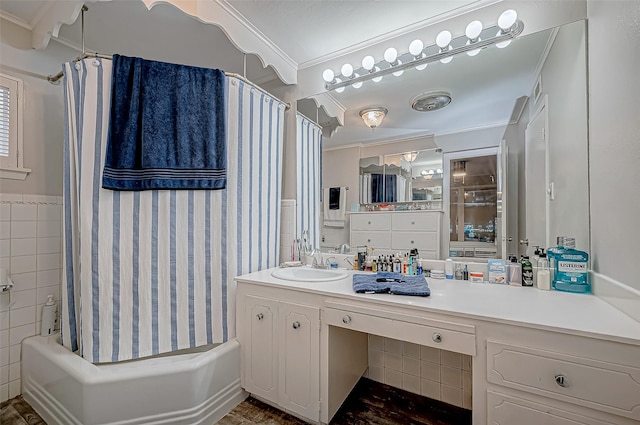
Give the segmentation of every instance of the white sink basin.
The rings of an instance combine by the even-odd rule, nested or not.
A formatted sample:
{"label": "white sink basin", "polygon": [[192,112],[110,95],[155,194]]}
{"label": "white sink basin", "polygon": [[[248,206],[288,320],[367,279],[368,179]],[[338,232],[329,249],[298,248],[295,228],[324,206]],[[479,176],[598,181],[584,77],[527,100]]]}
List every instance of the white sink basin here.
{"label": "white sink basin", "polygon": [[271,274],[273,277],[285,280],[307,282],[318,282],[338,280],[346,278],[348,275],[346,272],[333,269],[318,269],[307,267],[291,267],[289,268],[279,268],[272,271]]}

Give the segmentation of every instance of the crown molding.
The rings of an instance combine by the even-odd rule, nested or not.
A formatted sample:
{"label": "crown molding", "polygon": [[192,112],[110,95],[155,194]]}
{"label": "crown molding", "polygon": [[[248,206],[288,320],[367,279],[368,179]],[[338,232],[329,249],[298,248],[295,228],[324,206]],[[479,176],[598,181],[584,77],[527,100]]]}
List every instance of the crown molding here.
{"label": "crown molding", "polygon": [[65,24],[69,25],[76,21],[85,2],[76,0],[74,1],[65,1],[47,2],[40,11],[31,24],[32,28],[32,47],[35,49],[45,49],[52,37],[57,37],[61,26]]}
{"label": "crown molding", "polygon": [[30,23],[27,22],[22,19],[11,14],[0,10],[0,19],[3,19],[13,23],[30,31],[34,30]]}

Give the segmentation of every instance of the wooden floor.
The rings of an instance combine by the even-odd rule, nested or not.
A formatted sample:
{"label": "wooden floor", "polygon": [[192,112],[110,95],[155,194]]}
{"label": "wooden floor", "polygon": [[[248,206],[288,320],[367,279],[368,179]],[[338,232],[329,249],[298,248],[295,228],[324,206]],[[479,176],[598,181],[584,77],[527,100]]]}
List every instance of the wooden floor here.
{"label": "wooden floor", "polygon": [[5,425],[47,425],[42,419],[21,396],[19,396],[6,401],[0,404],[0,424]]}
{"label": "wooden floor", "polygon": [[[363,378],[358,383],[341,408],[336,414],[330,424],[335,425],[461,425],[471,424],[471,411],[437,401]],[[303,425],[305,422],[250,397],[235,408],[227,415],[219,421],[217,425],[250,425],[254,424],[269,425]]]}
{"label": "wooden floor", "polygon": [[[471,425],[471,411],[433,400],[363,378],[358,383],[332,421],[330,425]],[[235,408],[216,424],[220,425],[304,425],[305,422],[250,397]],[[19,396],[0,404],[0,425],[47,425],[40,416]]]}

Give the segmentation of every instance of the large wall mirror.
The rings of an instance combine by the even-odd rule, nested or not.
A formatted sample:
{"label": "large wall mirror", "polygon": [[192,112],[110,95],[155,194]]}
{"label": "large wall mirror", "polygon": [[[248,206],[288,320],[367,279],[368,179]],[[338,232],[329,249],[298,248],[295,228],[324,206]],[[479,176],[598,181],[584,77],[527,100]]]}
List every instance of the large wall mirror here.
{"label": "large wall mirror", "polygon": [[[587,138],[587,62],[585,20],[523,36],[504,49],[487,48],[474,57],[458,56],[449,64],[433,63],[425,71],[408,70],[400,77],[387,76],[381,83],[369,83],[358,89],[349,87],[342,92],[329,94],[347,108],[344,126],[333,132],[334,124],[313,99],[298,101],[298,107],[307,115],[316,117],[327,131],[323,143],[323,186],[348,186],[365,190],[350,191],[348,204],[364,206],[378,202],[425,202],[439,200],[443,211],[443,256],[505,257],[510,254],[531,254],[534,246],[551,247],[559,235],[575,237],[578,249],[589,249],[588,143]],[[446,108],[430,112],[416,112],[410,108],[414,94],[436,89],[449,91],[453,100]],[[381,105],[389,109],[388,116],[374,132],[364,126],[357,112],[370,105]],[[328,247],[350,242],[348,228],[339,231],[323,228],[321,232]],[[442,165],[419,164],[420,156],[438,152]],[[381,198],[373,198],[371,180],[365,181],[367,175],[375,177]],[[494,149],[489,155],[479,150]],[[457,174],[466,171],[464,178],[453,174]]]}

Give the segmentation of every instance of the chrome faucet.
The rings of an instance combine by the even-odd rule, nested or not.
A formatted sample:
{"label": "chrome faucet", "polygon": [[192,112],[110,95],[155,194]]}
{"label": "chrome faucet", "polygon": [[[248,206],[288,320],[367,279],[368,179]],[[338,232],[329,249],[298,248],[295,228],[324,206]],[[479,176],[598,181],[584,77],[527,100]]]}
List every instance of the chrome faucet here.
{"label": "chrome faucet", "polygon": [[323,263],[323,258],[321,250],[319,248],[315,248],[311,253],[311,257],[313,258],[312,265],[312,267],[317,268],[328,268],[326,267],[328,266]]}
{"label": "chrome faucet", "polygon": [[340,246],[339,251],[340,254],[345,254],[349,252],[350,250],[350,246],[347,244],[345,243]]}

